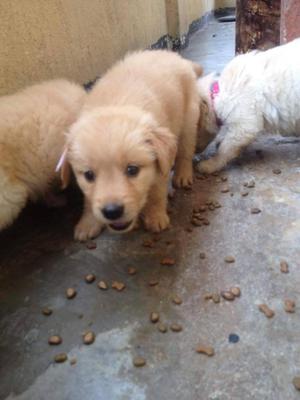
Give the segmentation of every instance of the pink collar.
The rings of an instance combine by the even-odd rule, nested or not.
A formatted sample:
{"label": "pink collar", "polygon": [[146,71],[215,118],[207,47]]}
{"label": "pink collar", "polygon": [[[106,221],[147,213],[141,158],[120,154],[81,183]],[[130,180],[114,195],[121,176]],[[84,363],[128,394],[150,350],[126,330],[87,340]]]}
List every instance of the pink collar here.
{"label": "pink collar", "polygon": [[216,122],[218,127],[222,126],[222,121],[218,117],[215,110],[214,103],[215,98],[216,98],[220,91],[219,84],[219,82],[217,81],[213,81],[210,87],[210,95],[212,103],[212,105],[214,112],[216,116]]}

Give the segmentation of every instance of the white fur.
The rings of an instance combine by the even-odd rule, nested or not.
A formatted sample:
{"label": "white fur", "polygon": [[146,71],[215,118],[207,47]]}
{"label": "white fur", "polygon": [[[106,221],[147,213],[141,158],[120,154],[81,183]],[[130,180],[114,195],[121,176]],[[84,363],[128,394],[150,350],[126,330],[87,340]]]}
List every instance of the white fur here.
{"label": "white fur", "polygon": [[[256,139],[257,135],[264,132],[273,133],[278,133],[285,136],[300,135],[300,38],[289,43],[263,52],[253,52],[235,57],[225,68],[218,80],[220,91],[213,103],[209,98],[209,86],[216,78],[212,75],[199,79],[198,88],[202,99],[208,101],[209,107],[210,121],[215,118],[214,113],[223,122],[219,134],[223,138],[216,156],[199,164],[199,171],[211,173],[224,167],[229,161],[238,156],[242,149]],[[201,128],[205,131],[206,124]],[[217,134],[216,124],[214,133]]]}

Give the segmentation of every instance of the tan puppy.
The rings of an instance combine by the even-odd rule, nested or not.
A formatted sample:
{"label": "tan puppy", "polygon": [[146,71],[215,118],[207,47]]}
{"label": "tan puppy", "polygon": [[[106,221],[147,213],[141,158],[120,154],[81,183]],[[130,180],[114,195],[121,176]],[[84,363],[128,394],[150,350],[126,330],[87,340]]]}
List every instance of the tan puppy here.
{"label": "tan puppy", "polygon": [[[142,215],[146,228],[156,232],[165,229],[169,223],[167,212],[167,185],[170,172],[176,157],[174,183],[178,187],[191,185],[192,181],[192,158],[194,153],[199,112],[199,96],[196,84],[196,77],[202,73],[202,68],[182,58],[176,53],[158,50],[137,52],[129,55],[110,69],[96,85],[88,96],[84,110],[79,119],[73,126],[68,137],[66,155],[73,169],[80,187],[85,195],[84,213],[75,230],[75,239],[85,240],[99,234],[103,226],[108,226],[112,231],[124,232],[132,229],[139,216]],[[63,183],[68,184],[65,175],[68,168],[65,161],[62,170]]]}
{"label": "tan puppy", "polygon": [[0,230],[11,224],[25,206],[28,199],[35,201],[39,197],[46,195],[55,176],[55,166],[64,146],[66,130],[75,120],[83,104],[85,92],[81,87],[64,80],[53,80],[30,87],[16,94],[0,97]]}

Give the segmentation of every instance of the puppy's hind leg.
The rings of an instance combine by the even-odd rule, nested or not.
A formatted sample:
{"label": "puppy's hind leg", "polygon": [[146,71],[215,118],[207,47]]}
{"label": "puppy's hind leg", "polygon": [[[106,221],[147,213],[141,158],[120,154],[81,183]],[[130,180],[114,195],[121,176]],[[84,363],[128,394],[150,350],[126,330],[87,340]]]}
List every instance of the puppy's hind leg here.
{"label": "puppy's hind leg", "polygon": [[237,133],[235,129],[229,129],[223,139],[220,143],[217,154],[213,157],[207,160],[200,162],[197,168],[200,172],[205,173],[212,173],[221,170],[229,162],[235,158],[238,157],[242,150],[252,142],[256,139],[257,133],[255,132],[241,132]]}
{"label": "puppy's hind leg", "polygon": [[197,127],[199,116],[199,105],[197,101],[194,101],[187,109],[183,129],[180,136],[178,146],[177,156],[175,162],[175,169],[174,174],[173,183],[175,187],[189,187],[193,182],[193,165],[192,161],[196,148],[197,131]]}
{"label": "puppy's hind leg", "polygon": [[161,231],[167,228],[169,224],[169,217],[167,213],[168,181],[169,177],[164,176],[160,176],[154,186],[150,190],[147,201],[143,211],[143,218],[145,226],[148,230],[155,232]]}

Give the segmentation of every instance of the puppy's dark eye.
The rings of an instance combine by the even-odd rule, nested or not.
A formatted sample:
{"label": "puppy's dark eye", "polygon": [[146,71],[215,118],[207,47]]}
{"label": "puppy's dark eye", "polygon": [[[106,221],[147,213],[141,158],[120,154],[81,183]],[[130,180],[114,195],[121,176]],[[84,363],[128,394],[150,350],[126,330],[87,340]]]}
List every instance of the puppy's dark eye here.
{"label": "puppy's dark eye", "polygon": [[138,166],[134,165],[128,165],[125,172],[127,176],[132,177],[133,177],[137,176],[140,170],[140,168]]}
{"label": "puppy's dark eye", "polygon": [[87,170],[89,171],[84,172],[84,176],[87,181],[89,182],[93,182],[95,179],[95,175],[93,171],[91,170]]}

